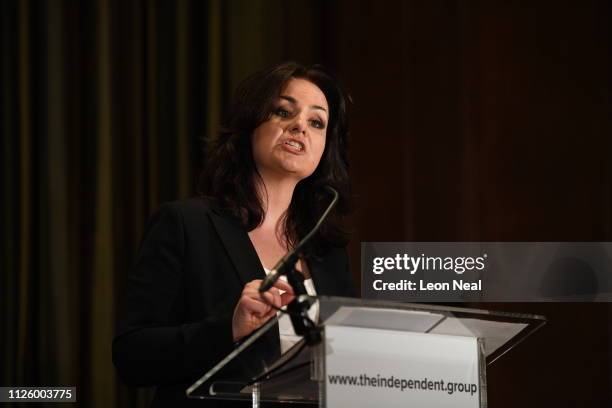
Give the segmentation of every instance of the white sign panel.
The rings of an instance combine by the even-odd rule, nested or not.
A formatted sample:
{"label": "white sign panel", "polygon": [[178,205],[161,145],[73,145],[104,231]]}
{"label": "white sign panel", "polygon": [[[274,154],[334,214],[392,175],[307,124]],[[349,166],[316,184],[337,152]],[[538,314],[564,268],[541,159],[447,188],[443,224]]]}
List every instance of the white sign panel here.
{"label": "white sign panel", "polygon": [[325,330],[326,376],[326,406],[330,408],[349,407],[379,408],[398,407],[440,408],[444,407],[463,408],[479,408],[478,347],[477,338],[395,331],[377,329],[327,325]]}

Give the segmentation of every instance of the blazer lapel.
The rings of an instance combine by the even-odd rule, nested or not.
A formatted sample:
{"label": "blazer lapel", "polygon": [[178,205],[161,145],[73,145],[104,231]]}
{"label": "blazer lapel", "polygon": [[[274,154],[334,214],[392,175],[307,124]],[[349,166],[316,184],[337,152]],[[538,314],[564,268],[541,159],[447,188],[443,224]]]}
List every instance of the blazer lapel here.
{"label": "blazer lapel", "polygon": [[[215,208],[208,213],[215,228],[240,278],[244,284],[256,279],[263,279],[265,276],[265,272],[257,254],[246,232],[239,222],[232,217],[224,213],[221,209]],[[323,272],[328,269],[332,269],[337,265],[325,265],[331,263],[323,259],[311,259],[307,260],[308,265],[314,285],[318,295],[326,295],[334,293],[333,274]]]}
{"label": "blazer lapel", "polygon": [[235,220],[217,210],[208,212],[211,220],[227,252],[230,259],[244,284],[256,279],[263,279],[265,276],[265,272],[256,252],[244,228]]}

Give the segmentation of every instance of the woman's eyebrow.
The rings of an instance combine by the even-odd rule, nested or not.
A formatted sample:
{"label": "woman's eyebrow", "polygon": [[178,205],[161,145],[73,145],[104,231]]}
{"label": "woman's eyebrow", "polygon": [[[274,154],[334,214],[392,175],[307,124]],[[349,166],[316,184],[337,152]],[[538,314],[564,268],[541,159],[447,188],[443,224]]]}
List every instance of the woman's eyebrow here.
{"label": "woman's eyebrow", "polygon": [[[286,95],[281,95],[280,98],[285,100],[289,102],[294,105],[297,104],[297,100],[294,98],[290,96]],[[327,113],[327,110],[321,106],[317,105],[311,105],[310,107],[313,109],[321,110]]]}

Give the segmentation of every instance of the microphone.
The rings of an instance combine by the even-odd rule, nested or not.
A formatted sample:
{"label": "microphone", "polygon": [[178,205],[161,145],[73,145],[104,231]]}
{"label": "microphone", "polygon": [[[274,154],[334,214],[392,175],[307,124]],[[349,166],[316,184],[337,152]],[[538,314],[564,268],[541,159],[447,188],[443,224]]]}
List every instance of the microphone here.
{"label": "microphone", "polygon": [[292,269],[299,258],[300,251],[309,240],[320,227],[327,217],[330,212],[336,204],[339,196],[337,191],[329,185],[324,187],[333,194],[333,198],[327,208],[311,231],[298,243],[294,249],[290,251],[278,261],[269,274],[265,278],[259,288],[259,292],[262,293],[270,289],[281,276],[286,274],[291,269]]}

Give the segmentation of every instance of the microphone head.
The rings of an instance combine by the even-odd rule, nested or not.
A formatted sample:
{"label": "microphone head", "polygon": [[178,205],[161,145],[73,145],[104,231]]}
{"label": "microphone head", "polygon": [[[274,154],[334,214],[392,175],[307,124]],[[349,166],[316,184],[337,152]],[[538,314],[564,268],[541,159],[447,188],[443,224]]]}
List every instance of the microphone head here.
{"label": "microphone head", "polygon": [[296,263],[299,258],[299,256],[295,251],[291,251],[282,258],[274,267],[271,271],[265,278],[259,288],[259,292],[265,292],[274,286],[276,282],[281,276],[286,274],[289,269],[294,267]]}

